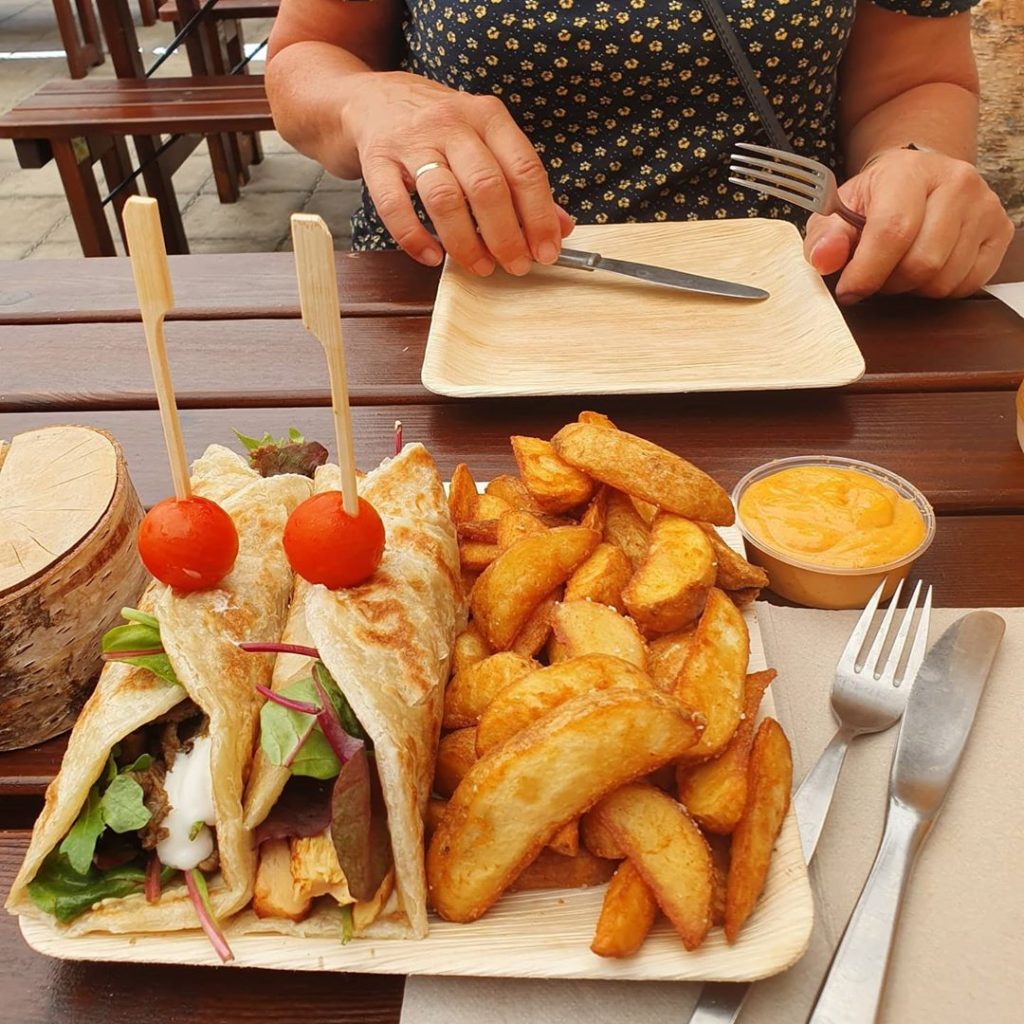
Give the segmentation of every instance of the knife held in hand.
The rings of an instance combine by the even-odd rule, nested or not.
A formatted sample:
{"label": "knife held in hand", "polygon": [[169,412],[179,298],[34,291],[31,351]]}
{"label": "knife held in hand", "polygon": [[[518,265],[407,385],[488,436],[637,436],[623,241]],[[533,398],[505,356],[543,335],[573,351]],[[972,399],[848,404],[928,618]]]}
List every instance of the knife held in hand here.
{"label": "knife held in hand", "polygon": [[736,283],[651,265],[603,257],[599,254],[563,248],[555,266],[588,271],[601,270],[630,277],[650,283],[692,292],[746,300],[762,300],[770,297],[770,293],[762,289]]}

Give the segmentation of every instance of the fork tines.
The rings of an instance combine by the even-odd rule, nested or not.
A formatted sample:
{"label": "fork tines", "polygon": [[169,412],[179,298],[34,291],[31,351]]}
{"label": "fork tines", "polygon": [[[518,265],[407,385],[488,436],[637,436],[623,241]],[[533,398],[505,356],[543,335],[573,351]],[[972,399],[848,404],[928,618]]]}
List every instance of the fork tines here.
{"label": "fork tines", "polygon": [[730,171],[734,176],[727,179],[732,183],[810,209],[824,198],[827,185],[816,162],[800,156],[748,143],[736,143],[738,147],[764,156],[752,156],[745,153],[731,153]]}

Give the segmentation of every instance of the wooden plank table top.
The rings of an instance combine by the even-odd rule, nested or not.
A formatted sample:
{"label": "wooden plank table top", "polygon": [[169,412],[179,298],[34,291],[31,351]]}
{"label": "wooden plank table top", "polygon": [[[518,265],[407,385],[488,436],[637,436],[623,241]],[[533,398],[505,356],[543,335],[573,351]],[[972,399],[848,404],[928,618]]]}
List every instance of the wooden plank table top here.
{"label": "wooden plank table top", "polygon": [[[627,428],[680,452],[730,486],[747,470],[774,457],[811,452],[841,453],[880,463],[913,479],[931,499],[939,518],[935,543],[917,566],[945,606],[1024,605],[1024,459],[1015,437],[1014,392],[1024,375],[1024,321],[990,296],[946,304],[902,299],[875,299],[845,312],[868,365],[863,381],[837,391],[453,402],[425,392],[418,378],[438,275],[396,254],[338,254],[358,460],[368,466],[390,451],[394,419],[402,418],[406,439],[427,443],[445,473],[464,460],[481,479],[513,469],[509,433],[548,435],[585,407],[601,408]],[[124,259],[7,264],[0,273],[0,438],[56,421],[90,423],[111,430],[125,446],[133,479],[146,505],[171,493],[128,263]],[[166,330],[188,453],[193,458],[210,442],[234,444],[232,430],[280,433],[293,424],[328,443],[332,435],[322,355],[300,326],[291,255],[252,255],[171,257],[178,309]],[[0,921],[0,983],[9,997],[0,1002],[0,1020],[126,1024],[143,1019],[208,1024],[227,1020],[397,1022],[403,979],[155,966],[109,967],[47,960],[26,948],[13,918]],[[28,840],[27,829],[58,766],[66,740],[58,738],[30,750],[0,754],[0,850],[0,888],[6,893]],[[1024,280],[1024,236],[1020,233],[1000,275],[1003,280]]]}

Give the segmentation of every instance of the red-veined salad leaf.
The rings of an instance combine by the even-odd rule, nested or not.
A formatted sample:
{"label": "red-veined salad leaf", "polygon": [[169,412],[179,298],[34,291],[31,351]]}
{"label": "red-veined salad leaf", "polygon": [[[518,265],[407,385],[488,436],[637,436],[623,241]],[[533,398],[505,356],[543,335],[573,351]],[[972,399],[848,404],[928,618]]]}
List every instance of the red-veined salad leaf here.
{"label": "red-veined salad leaf", "polygon": [[144,893],[147,903],[154,904],[159,902],[161,894],[161,865],[156,851],[152,849],[147,866],[144,885]]}
{"label": "red-veined salad leaf", "polygon": [[360,749],[341,769],[333,789],[331,812],[331,833],[338,859],[352,895],[356,900],[365,901],[373,897],[391,866],[393,860],[385,806],[375,764],[364,748]]}
{"label": "red-veined salad leaf", "polygon": [[330,780],[320,780],[294,775],[286,784],[279,798],[264,822],[257,827],[254,838],[257,846],[268,840],[292,837],[308,837],[321,834],[331,824],[331,810],[333,786]]}
{"label": "red-veined salad leaf", "polygon": [[293,473],[313,478],[316,468],[328,461],[328,450],[321,444],[314,441],[307,442],[301,433],[295,428],[290,428],[286,438],[274,439],[268,432],[261,438],[248,437],[236,430],[235,435],[248,452],[251,466],[264,477]]}
{"label": "red-veined salad leaf", "polygon": [[227,962],[234,959],[233,954],[221,929],[212,908],[204,875],[197,867],[183,873],[190,898],[195,908],[200,924],[222,962]]}
{"label": "red-veined salad leaf", "polygon": [[173,685],[180,685],[163,647],[158,622],[154,617],[130,608],[123,608],[121,614],[128,624],[112,628],[101,639],[101,650],[104,661],[119,661],[148,669],[160,678]]}

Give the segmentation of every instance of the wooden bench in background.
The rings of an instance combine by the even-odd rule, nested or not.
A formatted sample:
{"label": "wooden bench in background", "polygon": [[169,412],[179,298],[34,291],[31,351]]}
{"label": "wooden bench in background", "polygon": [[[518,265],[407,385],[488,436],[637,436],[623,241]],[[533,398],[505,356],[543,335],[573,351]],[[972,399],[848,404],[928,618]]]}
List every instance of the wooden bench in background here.
{"label": "wooden bench in background", "polygon": [[[168,253],[188,253],[188,246],[171,179],[174,172],[204,136],[228,133],[254,133],[274,127],[261,76],[248,75],[207,78],[168,78],[135,80],[53,81],[0,117],[0,138],[13,139],[21,167],[39,167],[55,159],[85,256],[112,256],[116,253],[95,173],[96,162],[102,166],[108,187],[113,190],[132,173],[125,138],[133,137],[147,194],[158,200]],[[111,197],[120,227],[123,202],[137,191],[133,182]]]}

